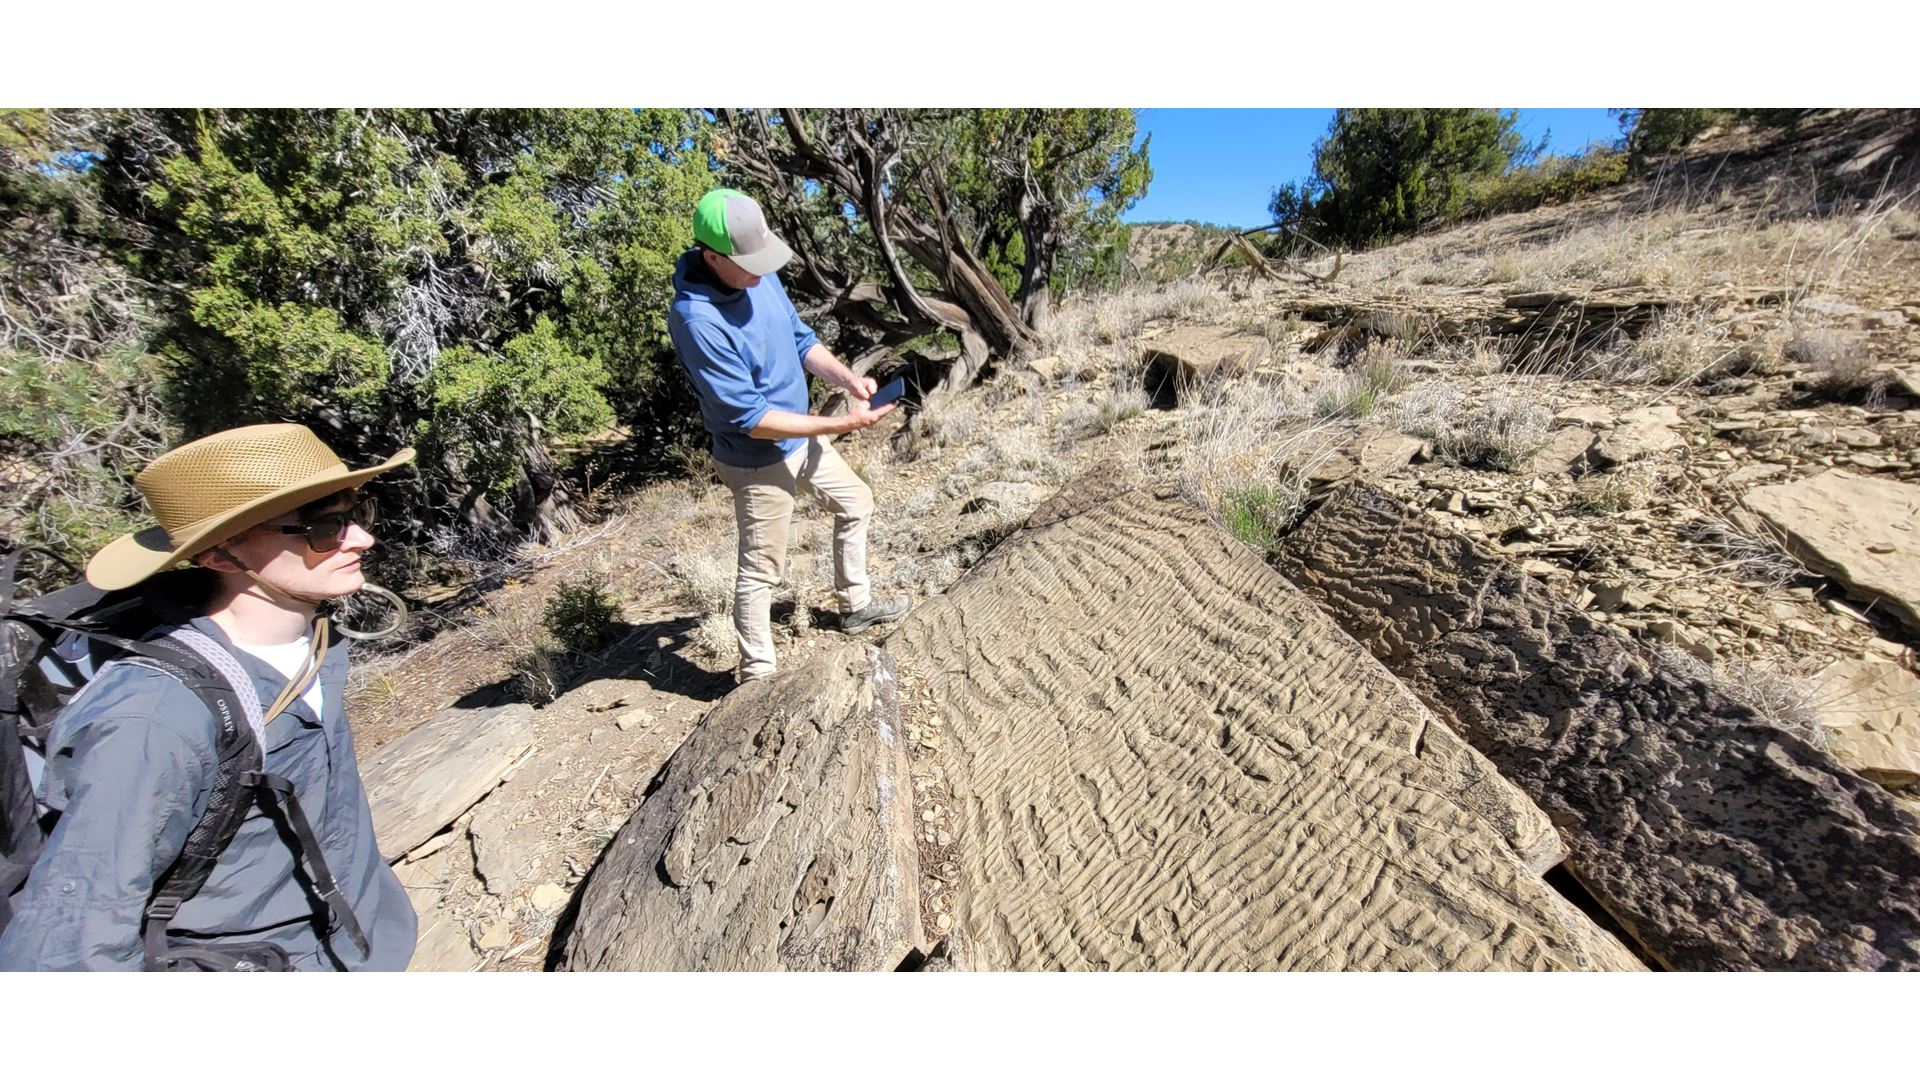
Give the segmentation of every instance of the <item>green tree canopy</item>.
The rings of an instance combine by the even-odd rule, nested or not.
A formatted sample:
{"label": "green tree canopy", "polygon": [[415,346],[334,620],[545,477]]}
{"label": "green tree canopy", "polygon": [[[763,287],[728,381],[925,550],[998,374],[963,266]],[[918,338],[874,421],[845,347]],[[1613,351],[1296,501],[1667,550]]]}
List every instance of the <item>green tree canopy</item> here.
{"label": "green tree canopy", "polygon": [[423,526],[452,518],[544,537],[570,522],[550,451],[554,443],[604,429],[618,405],[633,415],[668,385],[662,377],[672,259],[690,243],[690,210],[711,179],[693,120],[675,110],[143,110],[105,116],[99,126],[105,191],[129,224],[128,259],[143,277],[162,283],[158,343],[167,360],[173,408],[190,434],[276,418],[309,423],[343,451],[373,458],[406,443],[423,451],[414,508]]}
{"label": "green tree canopy", "polygon": [[1277,222],[1293,225],[1311,224],[1327,239],[1364,247],[1454,218],[1464,211],[1475,186],[1537,156],[1541,147],[1527,145],[1515,128],[1517,113],[1486,109],[1342,109],[1337,111],[1325,136],[1315,143],[1313,178],[1305,185],[1286,185],[1276,191],[1270,207]]}

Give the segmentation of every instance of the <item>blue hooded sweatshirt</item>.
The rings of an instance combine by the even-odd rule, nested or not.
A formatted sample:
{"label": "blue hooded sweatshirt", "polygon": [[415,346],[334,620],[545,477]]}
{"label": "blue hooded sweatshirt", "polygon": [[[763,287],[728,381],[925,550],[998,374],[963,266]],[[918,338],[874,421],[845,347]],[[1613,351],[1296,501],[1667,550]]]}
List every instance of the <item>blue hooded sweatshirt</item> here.
{"label": "blue hooded sweatshirt", "polygon": [[814,331],[801,321],[776,274],[762,275],[757,285],[745,290],[729,289],[707,270],[698,248],[681,255],[674,270],[675,296],[670,308],[669,331],[678,358],[698,398],[705,427],[712,435],[712,455],[721,463],[746,469],[777,463],[806,445],[804,439],[757,440],[749,434],[770,409],[806,415],[810,410],[806,372],[801,360],[818,341]]}

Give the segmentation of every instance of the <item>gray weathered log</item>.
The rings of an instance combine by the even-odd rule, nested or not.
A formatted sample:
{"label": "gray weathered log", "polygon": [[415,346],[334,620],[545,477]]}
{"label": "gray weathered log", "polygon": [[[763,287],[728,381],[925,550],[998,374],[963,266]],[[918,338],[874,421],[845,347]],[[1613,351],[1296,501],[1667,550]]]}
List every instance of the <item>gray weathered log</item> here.
{"label": "gray weathered log", "polygon": [[1445,529],[1375,488],[1357,485],[1337,495],[1289,537],[1275,563],[1547,812],[1572,850],[1567,868],[1658,961],[1677,969],[1908,969],[1920,967],[1920,822],[1885,792],[1798,738],[1770,726],[1711,687],[1662,666],[1625,637],[1556,599],[1507,559]]}

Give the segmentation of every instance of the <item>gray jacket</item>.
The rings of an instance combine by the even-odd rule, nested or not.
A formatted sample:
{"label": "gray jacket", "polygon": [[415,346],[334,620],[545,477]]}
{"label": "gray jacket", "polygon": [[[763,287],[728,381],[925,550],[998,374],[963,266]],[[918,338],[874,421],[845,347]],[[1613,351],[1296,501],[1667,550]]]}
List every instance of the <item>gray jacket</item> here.
{"label": "gray jacket", "polygon": [[[159,875],[174,861],[204,807],[216,772],[216,728],[210,711],[193,692],[163,673],[128,663],[105,667],[80,698],[57,717],[50,735],[42,798],[61,814],[0,938],[0,970],[140,969],[143,956],[140,934],[144,907]],[[316,718],[305,701],[296,701],[267,725],[263,769],[290,779],[333,874],[368,937],[372,955],[363,957],[344,932],[323,941],[326,911],[295,875],[296,853],[261,809],[255,805],[199,892],[181,907],[171,931],[196,943],[271,941],[287,951],[297,969],[404,970],[414,950],[417,920],[406,893],[378,850],[343,705],[348,662],[345,640],[334,641],[321,668],[324,716]],[[229,648],[252,678],[263,703],[276,698],[286,678],[263,661],[234,648],[213,620],[198,617],[189,624]]]}

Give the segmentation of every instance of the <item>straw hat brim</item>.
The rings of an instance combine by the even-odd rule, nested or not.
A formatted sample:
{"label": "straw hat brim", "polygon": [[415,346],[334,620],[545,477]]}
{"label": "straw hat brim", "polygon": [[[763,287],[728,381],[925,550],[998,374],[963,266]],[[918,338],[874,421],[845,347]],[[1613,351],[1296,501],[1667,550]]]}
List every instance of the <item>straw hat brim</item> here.
{"label": "straw hat brim", "polygon": [[126,588],[251,528],[325,496],[357,487],[375,476],[412,462],[416,450],[406,447],[378,465],[350,472],[344,465],[328,468],[302,481],[208,518],[173,537],[157,526],[117,538],[93,556],[86,565],[87,582],[106,592]]}

